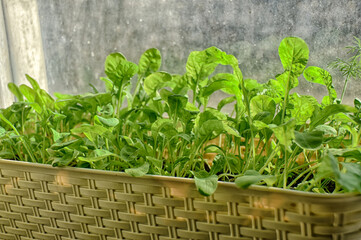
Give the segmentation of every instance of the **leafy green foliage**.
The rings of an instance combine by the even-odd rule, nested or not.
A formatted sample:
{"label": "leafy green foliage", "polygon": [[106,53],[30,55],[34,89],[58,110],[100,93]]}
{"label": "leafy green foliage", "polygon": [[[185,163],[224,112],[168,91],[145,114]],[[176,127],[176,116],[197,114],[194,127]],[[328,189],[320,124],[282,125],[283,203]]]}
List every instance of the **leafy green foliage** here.
{"label": "leafy green foliage", "polygon": [[306,80],[311,82],[320,84],[326,86],[329,94],[328,99],[328,104],[332,104],[337,97],[337,94],[332,82],[332,76],[325,70],[321,68],[314,66],[310,66],[305,70],[303,74]]}
{"label": "leafy green foliage", "polygon": [[[183,177],[193,177],[198,191],[205,196],[211,196],[216,190],[218,181],[231,181],[243,189],[255,184],[318,192],[361,192],[361,147],[361,101],[355,98],[354,107],[340,104],[332,82],[332,77],[326,70],[313,66],[306,68],[309,56],[308,46],[301,38],[289,37],[282,40],[278,50],[284,71],[263,84],[254,79],[244,79],[236,58],[215,47],[211,47],[204,50],[191,52],[185,65],[184,75],[160,72],[162,59],[159,49],[150,48],[141,55],[138,65],[128,60],[120,53],[111,53],[105,60],[105,73],[107,77],[101,78],[105,85],[106,92],[101,93],[94,89],[94,93],[75,95],[55,93],[55,99],[42,89],[34,79],[26,75],[29,85],[9,84],[9,88],[19,101],[0,111],[0,157],[16,160],[46,163],[55,167],[69,166],[127,172],[131,176],[138,177],[150,174]],[[324,85],[328,91],[321,104],[312,96],[302,95],[290,91],[297,86],[301,73],[308,82]],[[218,90],[228,95],[219,101],[216,109],[208,106],[208,102]],[[231,113],[223,111],[224,107],[233,104]],[[346,70],[356,76],[357,67]],[[224,65],[227,71],[219,71],[218,65]]]}
{"label": "leafy green foliage", "polygon": [[344,59],[338,58],[329,64],[329,67],[339,70],[345,78],[344,86],[343,87],[340,101],[341,103],[346,93],[347,85],[348,81],[352,78],[356,79],[360,79],[361,75],[361,41],[358,37],[354,37],[354,41],[352,46],[349,46],[345,48],[348,49],[347,55],[348,53],[348,59]]}

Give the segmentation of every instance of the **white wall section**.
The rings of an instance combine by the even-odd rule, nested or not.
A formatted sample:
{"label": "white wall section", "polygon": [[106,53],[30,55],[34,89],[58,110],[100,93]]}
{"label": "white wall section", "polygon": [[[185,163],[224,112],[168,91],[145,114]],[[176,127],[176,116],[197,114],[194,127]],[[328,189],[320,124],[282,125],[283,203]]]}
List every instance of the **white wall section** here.
{"label": "white wall section", "polygon": [[36,0],[2,0],[3,10],[5,17],[5,21],[10,57],[10,63],[12,71],[13,82],[19,84],[28,83],[25,77],[26,73],[38,81],[41,88],[46,89],[48,88],[43,50],[43,48],[40,27],[37,2]]}
{"label": "white wall section", "polygon": [[2,5],[2,2],[0,2],[0,57],[0,108],[2,108],[9,105],[13,102],[14,98],[10,91],[8,90],[7,85],[8,83],[12,82],[12,77],[10,63],[9,53],[8,48],[8,44],[6,32],[5,22]]}

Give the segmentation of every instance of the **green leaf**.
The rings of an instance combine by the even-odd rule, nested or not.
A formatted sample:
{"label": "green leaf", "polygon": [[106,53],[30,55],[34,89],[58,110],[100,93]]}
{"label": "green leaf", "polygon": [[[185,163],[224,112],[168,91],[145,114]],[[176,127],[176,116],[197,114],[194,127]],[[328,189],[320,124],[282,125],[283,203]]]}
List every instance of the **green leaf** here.
{"label": "green leaf", "polygon": [[160,89],[166,86],[171,85],[172,76],[168,73],[164,72],[158,72],[150,74],[148,77],[145,78],[144,83],[144,89],[149,96],[155,96],[155,92]]}
{"label": "green leaf", "polygon": [[359,147],[355,148],[344,148],[346,149],[332,148],[328,149],[329,152],[333,155],[337,157],[341,157],[350,159],[354,159],[358,161],[361,161],[361,148]]}
{"label": "green leaf", "polygon": [[313,104],[310,100],[308,96],[300,96],[296,93],[295,93],[290,96],[289,103],[293,105],[293,108],[290,108],[289,110],[291,114],[292,118],[296,118],[296,124],[299,125],[305,124],[313,115],[315,108]]}
{"label": "green leaf", "polygon": [[99,135],[101,135],[105,133],[108,129],[102,126],[96,125],[95,125],[84,124],[80,126],[71,130],[72,133],[93,133]]}
{"label": "green leaf", "polygon": [[357,112],[357,109],[353,107],[347,105],[337,104],[331,104],[333,105],[326,106],[326,107],[316,114],[314,116],[311,120],[310,127],[311,130],[315,128],[317,126],[325,123],[325,122],[330,116],[343,112],[343,113],[352,112],[354,113]]}
{"label": "green leaf", "polygon": [[302,132],[295,131],[294,133],[295,135],[295,141],[297,145],[304,149],[311,150],[315,150],[319,149],[322,145],[323,141],[323,133],[322,131]]}
{"label": "green leaf", "polygon": [[321,179],[329,178],[331,177],[335,179],[339,179],[340,178],[340,174],[339,163],[335,157],[329,152],[325,156],[321,158],[321,161],[319,167],[317,168],[316,179],[318,181],[323,180]]}
{"label": "green leaf", "polygon": [[302,39],[295,37],[287,37],[281,41],[278,51],[279,53],[280,59],[285,70],[282,74],[277,77],[277,79],[282,85],[284,90],[288,91],[298,85],[298,78],[303,71],[306,66],[308,59],[309,54],[309,50],[307,45]]}
{"label": "green leaf", "polygon": [[196,128],[196,134],[202,137],[206,137],[207,136],[211,138],[211,139],[217,136],[223,132],[227,132],[228,134],[240,137],[240,135],[238,131],[232,127],[228,125],[228,123],[226,120],[214,119],[215,118],[208,120],[196,120],[197,124],[195,128]]}
{"label": "green leaf", "polygon": [[202,90],[202,97],[208,97],[214,92],[218,90],[222,90],[224,92],[228,94],[237,95],[235,94],[240,94],[239,83],[237,79],[233,74],[225,73],[220,73],[212,77],[210,81],[211,83],[203,89]]}
{"label": "green leaf", "polygon": [[36,80],[31,77],[27,74],[25,74],[26,77],[29,82],[34,90],[35,91],[41,90],[40,89],[40,87]]}
{"label": "green leaf", "polygon": [[270,123],[273,118],[276,110],[276,105],[273,99],[273,98],[270,97],[266,95],[259,95],[254,97],[253,97],[250,102],[250,108],[251,116],[252,118],[256,116],[256,115],[264,112],[268,112],[269,113],[268,117],[267,117],[262,120],[266,123]]}
{"label": "green leaf", "polygon": [[130,162],[134,160],[138,157],[137,150],[138,152],[138,148],[137,148],[133,146],[127,145],[123,147],[120,152],[120,158],[125,161]]}
{"label": "green leaf", "polygon": [[23,84],[19,86],[19,89],[21,92],[26,98],[29,102],[34,103],[35,101],[36,94],[34,90],[28,86],[24,84]]}
{"label": "green leaf", "polygon": [[328,125],[322,124],[324,125],[319,125],[313,129],[317,131],[322,131],[324,135],[328,135],[335,136],[337,135],[337,133],[336,129]]}
{"label": "green leaf", "polygon": [[350,192],[356,192],[361,193],[361,168],[360,164],[357,163],[343,162],[341,164],[343,167],[343,171],[341,172],[340,177],[338,181],[342,186]]}
{"label": "green leaf", "polygon": [[360,110],[361,108],[361,100],[357,98],[355,98],[354,101],[354,105],[356,109]]}
{"label": "green leaf", "polygon": [[207,62],[213,62],[224,65],[236,66],[237,65],[238,67],[238,61],[235,57],[235,56],[228,54],[225,52],[213,46],[213,47],[208,48],[203,51],[205,54],[207,58]]}
{"label": "green leaf", "polygon": [[213,194],[216,190],[217,189],[218,179],[217,175],[209,175],[209,173],[203,170],[196,172],[191,172],[194,174],[195,182],[197,189],[201,194],[205,196],[209,196]]}
{"label": "green leaf", "polygon": [[295,137],[294,132],[296,124],[296,123],[295,119],[292,119],[287,122],[279,126],[276,126],[270,125],[270,127],[281,144],[285,146],[287,150],[291,151],[290,147],[292,143],[292,141]]}
{"label": "green leaf", "polygon": [[71,133],[75,134],[79,134],[81,133],[85,134],[88,139],[93,142],[95,141],[96,136],[100,135],[100,136],[107,132],[108,130],[108,129],[104,127],[99,125],[94,125],[84,124],[79,127],[71,129]]}
{"label": "green leaf", "polygon": [[175,129],[174,124],[172,120],[168,119],[159,118],[152,124],[151,128],[151,132],[154,139],[155,139],[158,137],[159,133],[162,133],[169,139],[178,134],[178,131]]}
{"label": "green leaf", "polygon": [[19,133],[14,125],[0,112],[0,120],[2,120],[9,126],[13,129],[16,134],[16,135],[20,136],[20,133]]}
{"label": "green leaf", "polygon": [[189,102],[187,102],[185,108],[185,110],[190,111],[188,112],[196,113],[200,112],[199,108],[198,108],[193,104]]}
{"label": "green leaf", "polygon": [[262,87],[262,84],[258,83],[258,81],[254,79],[244,79],[244,86],[248,92],[249,91],[250,91],[258,89]]}
{"label": "green leaf", "polygon": [[2,127],[0,125],[0,137],[5,135],[7,131]]}
{"label": "green leaf", "polygon": [[145,76],[145,77],[154,72],[158,71],[161,65],[161,55],[158,49],[154,48],[152,48],[145,51],[140,58],[138,66],[139,66],[139,75]]}
{"label": "green leaf", "polygon": [[[100,80],[104,82],[106,91],[109,92],[110,92],[113,90],[114,84],[112,80],[111,82],[111,80],[107,78],[101,77]],[[55,93],[54,95],[56,96]]]}
{"label": "green leaf", "polygon": [[206,53],[206,50],[202,51],[195,51],[191,52],[188,58],[186,65],[186,73],[189,86],[193,89],[202,81],[206,79],[211,73],[213,73],[217,65],[218,65],[217,60]]}
{"label": "green leaf", "polygon": [[234,96],[229,97],[225,98],[220,101],[219,102],[217,106],[217,110],[221,111],[221,110],[224,106],[233,102],[236,101],[236,97]]}
{"label": "green leaf", "polygon": [[18,101],[23,101],[23,95],[20,90],[17,86],[16,84],[12,83],[8,83],[8,89],[14,94]]}
{"label": "green leaf", "polygon": [[181,115],[187,104],[188,100],[188,98],[182,95],[173,94],[168,97],[167,101],[171,115],[172,117],[175,113],[176,114],[179,116]]}
{"label": "green leaf", "polygon": [[144,164],[138,167],[133,168],[125,169],[125,173],[126,173],[131,176],[136,177],[140,177],[146,175],[148,173],[149,169],[150,166],[148,162],[145,162]]}
{"label": "green leaf", "polygon": [[303,74],[306,80],[311,82],[320,84],[326,86],[329,94],[329,103],[327,104],[332,104],[333,102],[337,97],[337,93],[335,89],[334,88],[332,81],[332,77],[329,73],[329,72],[321,68],[314,66],[310,66],[305,70]]}
{"label": "green leaf", "polygon": [[[263,85],[263,86],[265,90],[265,95],[267,95],[273,98],[277,103],[281,102],[282,99],[285,95],[285,89],[281,82],[278,81],[274,79],[270,79],[267,83]],[[277,98],[277,102],[276,100]]]}
{"label": "green leaf", "polygon": [[93,151],[94,155],[95,156],[85,157],[78,157],[79,160],[82,161],[86,162],[91,163],[98,161],[111,156],[116,157],[117,157],[116,155],[109,151],[104,149],[97,149]]}
{"label": "green leaf", "polygon": [[282,62],[283,67],[286,71],[290,71],[293,76],[297,76],[298,77],[303,71],[308,61],[309,55],[309,50],[307,44],[302,39],[295,37],[286,37],[288,38],[284,38],[281,42],[278,50],[281,62]]}
{"label": "green leaf", "polygon": [[52,150],[58,150],[66,147],[75,146],[73,147],[83,144],[83,141],[80,139],[75,139],[65,142],[54,143],[51,147]]}
{"label": "green leaf", "polygon": [[53,141],[56,142],[59,140],[61,140],[66,137],[70,135],[70,133],[60,133],[55,130],[56,129],[51,128],[51,130],[53,134]]}
{"label": "green leaf", "polygon": [[113,53],[109,55],[108,55],[105,62],[105,72],[109,79],[113,81],[115,85],[119,87],[125,83],[129,82],[129,81],[138,71],[138,66],[134,63],[126,60],[126,58],[120,53]]}
{"label": "green leaf", "polygon": [[267,125],[267,124],[262,121],[256,120],[253,121],[253,125],[256,129],[260,130],[265,129],[270,127]]}
{"label": "green leaf", "polygon": [[339,163],[335,157],[329,152],[326,156],[321,159],[321,163],[317,170],[316,179],[319,181],[323,179],[332,178],[349,192],[356,192],[361,193],[361,167],[359,163],[343,162],[340,163],[343,168],[341,172],[339,167]]}
{"label": "green leaf", "polygon": [[100,116],[96,116],[98,115],[94,116],[94,119],[98,120],[101,123],[108,127],[114,127],[119,124],[119,120],[116,118],[104,118]]}
{"label": "green leaf", "polygon": [[299,82],[298,83],[298,78],[292,75],[293,74],[289,71],[286,71],[276,77],[277,81],[279,82],[282,87],[281,87],[285,92],[288,84],[289,89],[292,89],[298,86]]}
{"label": "green leaf", "polygon": [[163,161],[160,159],[155,158],[150,156],[146,156],[147,161],[149,161],[159,172],[160,175],[161,173],[161,172],[163,165]]}
{"label": "green leaf", "polygon": [[223,132],[226,132],[232,135],[239,136],[239,134],[237,130],[230,126],[226,115],[213,108],[208,108],[204,112],[200,113],[195,120],[195,124],[194,128],[197,135],[201,137],[205,137],[207,136],[211,138],[213,138]]}
{"label": "green leaf", "polygon": [[244,175],[237,178],[236,177],[235,183],[237,187],[244,189],[249,187],[250,185],[260,183],[258,182],[265,181],[266,179],[270,180],[271,178],[274,179],[275,177],[271,175],[262,175],[258,172],[254,170],[247,170],[244,174]]}
{"label": "green leaf", "polygon": [[80,154],[80,152],[74,149],[71,149],[66,147],[58,151],[56,151],[57,157],[53,157],[52,166],[59,166],[59,167],[63,166],[67,166],[71,164]]}
{"label": "green leaf", "polygon": [[223,171],[227,163],[227,162],[223,154],[223,150],[218,147],[218,149],[213,152],[218,152],[218,153],[215,157],[212,162],[211,171],[210,169],[209,175],[214,175],[218,174],[218,173]]}

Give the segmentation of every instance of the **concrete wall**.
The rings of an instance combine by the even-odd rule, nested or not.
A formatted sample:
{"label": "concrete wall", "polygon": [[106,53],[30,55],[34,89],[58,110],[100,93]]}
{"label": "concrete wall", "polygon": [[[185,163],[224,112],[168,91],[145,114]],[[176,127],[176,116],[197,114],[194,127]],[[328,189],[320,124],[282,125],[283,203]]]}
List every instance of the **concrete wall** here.
{"label": "concrete wall", "polygon": [[40,27],[37,4],[37,0],[0,0],[1,7],[0,16],[0,52],[1,56],[0,65],[0,107],[5,107],[12,103],[14,98],[7,88],[7,83],[12,82],[19,84],[28,84],[24,74],[28,74],[38,80],[39,84],[43,89],[47,89],[47,81],[43,51]]}
{"label": "concrete wall", "polygon": [[[343,48],[351,42],[354,36],[360,37],[361,2],[357,0],[341,1],[317,0],[235,0],[213,1],[185,0],[65,0],[59,1],[37,0],[45,58],[49,90],[71,93],[80,93],[92,90],[87,84],[91,83],[101,89],[103,85],[98,79],[103,75],[103,64],[106,57],[110,52],[121,51],[129,60],[138,61],[142,52],[151,47],[159,48],[163,56],[163,70],[173,73],[182,73],[189,53],[194,50],[200,50],[214,45],[237,57],[241,63],[240,67],[246,78],[254,78],[264,82],[283,70],[277,52],[280,41],[287,36],[297,36],[302,38],[308,43],[310,50],[310,64],[326,68],[328,63],[336,57],[342,57],[344,52]],[[312,92],[316,95],[325,93],[322,88],[301,81],[299,89],[302,93]],[[349,86],[347,94],[350,99],[360,95],[361,89],[355,80]],[[334,73],[336,88],[340,95],[343,82],[341,76]],[[33,76],[38,78],[43,76]]]}
{"label": "concrete wall", "polygon": [[0,108],[4,107],[12,103],[14,99],[13,95],[11,93],[7,88],[7,84],[13,81],[12,77],[8,47],[7,35],[6,31],[5,20],[3,9],[1,2],[0,3],[0,56],[2,56],[0,59]]}

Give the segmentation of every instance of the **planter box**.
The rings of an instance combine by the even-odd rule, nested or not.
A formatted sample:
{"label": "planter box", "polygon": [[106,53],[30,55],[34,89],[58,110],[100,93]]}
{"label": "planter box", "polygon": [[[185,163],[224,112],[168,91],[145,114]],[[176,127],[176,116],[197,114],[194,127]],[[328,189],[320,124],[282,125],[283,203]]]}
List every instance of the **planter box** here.
{"label": "planter box", "polygon": [[0,160],[0,239],[68,239],[103,240],[124,239],[147,240],[185,239],[262,240],[267,239],[290,240],[332,240],[361,239],[361,195],[334,195],[316,194],[255,186],[245,190],[239,189],[232,183],[219,183],[218,189],[212,197],[203,197],[197,192],[193,179],[187,179],[157,176],[134,178],[122,173],[87,169],[65,168],[56,168],[46,165],[4,160]]}

